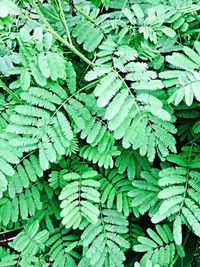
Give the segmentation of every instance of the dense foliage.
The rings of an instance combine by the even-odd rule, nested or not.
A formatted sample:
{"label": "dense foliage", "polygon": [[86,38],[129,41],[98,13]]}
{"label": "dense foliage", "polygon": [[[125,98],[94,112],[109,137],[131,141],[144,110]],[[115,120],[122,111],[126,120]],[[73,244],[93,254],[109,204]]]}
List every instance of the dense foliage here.
{"label": "dense foliage", "polygon": [[146,267],[183,267],[200,266],[200,119],[200,5],[198,0],[79,0],[75,1],[53,0],[0,0],[0,212],[0,266],[41,267],[119,267],[123,266]]}

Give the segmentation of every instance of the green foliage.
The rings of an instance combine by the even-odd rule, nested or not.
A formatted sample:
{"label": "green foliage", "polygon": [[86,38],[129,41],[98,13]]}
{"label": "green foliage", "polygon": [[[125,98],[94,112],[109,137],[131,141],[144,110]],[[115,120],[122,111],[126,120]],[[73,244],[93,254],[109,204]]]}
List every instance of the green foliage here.
{"label": "green foliage", "polygon": [[70,267],[77,266],[76,263],[77,258],[78,260],[80,259],[80,255],[75,250],[75,249],[79,244],[79,236],[74,234],[69,233],[69,230],[57,228],[58,229],[54,229],[54,232],[50,237],[46,243],[47,246],[51,246],[51,248],[49,252],[50,260],[52,263],[53,261],[52,267],[61,266],[68,266]]}
{"label": "green foliage", "polygon": [[60,215],[63,217],[62,224],[67,228],[71,228],[75,229],[78,228],[83,218],[87,219],[87,220],[93,224],[97,224],[99,213],[99,209],[94,204],[100,202],[100,195],[97,190],[100,185],[99,181],[95,181],[96,177],[99,174],[95,171],[87,171],[82,174],[74,173],[66,173],[63,177],[67,184],[62,190],[58,199],[62,201],[60,205],[62,210]]}
{"label": "green foliage", "polygon": [[128,180],[124,174],[118,174],[118,173],[117,169],[116,169],[111,171],[107,170],[106,169],[104,176],[100,178],[101,203],[106,205],[107,209],[112,209],[114,205],[115,205],[118,212],[122,212],[125,216],[129,215],[131,210],[130,207],[130,202],[127,193],[130,190],[132,190],[131,182]]}
{"label": "green foliage", "polygon": [[[139,79],[139,77],[143,75],[142,73],[131,73],[132,77],[128,73],[125,77],[125,79],[121,77],[121,74],[115,72],[114,67],[116,67],[124,73],[134,71],[145,70],[145,65],[131,62],[130,61],[135,60],[137,53],[135,50],[127,46],[121,46],[115,51],[115,43],[109,40],[104,42],[100,48],[106,49],[108,45],[111,49],[108,54],[117,54],[117,58],[106,55],[106,61],[111,60],[113,61],[113,68],[112,68],[106,64],[105,65],[101,64],[101,67],[96,67],[86,75],[86,79],[90,81],[100,77],[99,83],[95,88],[94,93],[97,98],[97,105],[100,107],[105,107],[105,119],[108,120],[108,126],[109,130],[114,131],[114,135],[115,139],[122,139],[122,147],[128,149],[131,145],[134,150],[139,149],[141,156],[147,155],[150,162],[153,161],[157,152],[160,158],[163,159],[169,154],[169,151],[176,152],[175,144],[175,140],[172,134],[177,132],[170,122],[170,114],[163,109],[163,105],[161,101],[155,97],[145,93],[139,94],[135,97],[132,93],[131,89],[139,89],[141,88],[150,90],[151,88],[158,89],[162,88],[162,82],[158,80],[150,82],[148,80],[149,78],[147,73],[146,82],[133,83],[131,88],[128,87],[126,80]],[[104,51],[100,51],[99,53],[102,62],[102,55],[104,55]],[[128,61],[130,63],[123,65]],[[150,75],[154,76],[153,72]],[[110,73],[105,76],[108,72]]]}
{"label": "green foliage", "polygon": [[13,0],[7,0],[9,1],[3,0],[1,0],[0,5],[0,18],[4,18],[8,16],[9,15],[17,15],[19,12],[19,8],[11,1]]}
{"label": "green foliage", "polygon": [[153,210],[154,210],[158,200],[158,196],[157,195],[159,191],[158,180],[159,179],[158,174],[158,170],[152,168],[151,171],[152,172],[146,171],[141,172],[141,176],[142,178],[141,180],[137,180],[132,183],[133,187],[133,188],[129,193],[129,195],[132,200],[131,206],[132,206],[136,213],[137,212],[138,212],[143,215],[145,212],[149,211],[150,214],[152,209]]}
{"label": "green foliage", "polygon": [[134,266],[135,267],[158,267],[161,265],[155,264],[154,266],[150,260],[147,260],[146,263],[142,264],[139,264],[137,261]]}
{"label": "green foliage", "polygon": [[186,46],[183,47],[184,54],[178,53],[174,53],[171,55],[166,57],[166,61],[171,65],[177,68],[179,70],[170,70],[159,73],[161,78],[165,79],[165,83],[166,87],[174,87],[174,93],[170,96],[169,101],[175,103],[173,104],[178,105],[184,98],[187,105],[191,107],[194,97],[198,101],[200,101],[199,89],[199,79],[200,79],[198,70],[200,65],[200,42],[197,41],[193,44],[196,51]]}
{"label": "green foliage", "polygon": [[99,7],[102,3],[107,10],[109,7],[110,0],[90,0],[92,3],[93,4],[97,7]]}
{"label": "green foliage", "polygon": [[199,266],[200,208],[200,77],[200,44],[199,39],[200,5],[198,0],[169,1],[165,0],[128,0],[77,0],[73,1],[57,0],[30,1],[22,0],[10,1],[0,0],[0,171],[0,266],[37,267],[121,267],[125,266],[144,267],[184,267]]}
{"label": "green foliage", "polygon": [[172,233],[169,227],[166,224],[162,226],[160,225],[156,225],[156,232],[149,228],[147,230],[149,237],[140,236],[138,239],[139,244],[136,245],[132,248],[136,251],[141,252],[145,252],[145,253],[141,261],[141,262],[145,262],[148,259],[152,259],[151,260],[153,264],[157,264],[157,263],[161,266],[165,266],[170,265],[173,260],[175,254],[175,250],[177,250],[177,253],[182,257],[184,257],[184,253],[182,247],[176,247],[174,243],[174,238]]}
{"label": "green foliage", "polygon": [[39,178],[43,175],[43,171],[40,167],[38,160],[34,155],[31,155],[29,159],[24,159],[23,164],[19,164],[16,169],[16,171],[12,177],[7,176],[8,182],[8,188],[7,192],[0,200],[0,215],[1,213],[0,222],[4,225],[8,225],[10,221],[16,223],[20,219],[24,220],[31,216],[35,214],[36,210],[42,210],[42,203],[40,199],[40,192],[42,189],[42,184],[38,183]]}
{"label": "green foliage", "polygon": [[183,167],[172,167],[164,169],[159,173],[160,178],[158,184],[162,187],[158,194],[158,198],[160,199],[160,204],[159,211],[154,214],[152,218],[152,222],[158,222],[169,216],[176,214],[176,218],[174,218],[174,234],[175,240],[177,244],[182,244],[182,224],[186,224],[189,225],[198,237],[200,234],[199,229],[200,223],[198,209],[199,211],[199,196],[198,198],[199,182],[198,180],[200,173],[194,169],[197,169],[192,164],[191,170]]}
{"label": "green foliage", "polygon": [[101,211],[101,217],[95,226],[91,224],[86,227],[81,237],[83,241],[83,246],[88,248],[86,255],[86,257],[89,261],[91,265],[100,266],[118,266],[122,265],[122,264],[125,259],[124,253],[120,248],[128,249],[130,245],[129,246],[129,242],[122,237],[121,234],[128,232],[128,227],[127,229],[128,222],[125,217],[121,214],[117,212],[112,210],[107,209]]}
{"label": "green foliage", "polygon": [[19,157],[20,153],[11,145],[10,145],[8,141],[0,137],[1,150],[0,155],[0,179],[1,183],[0,188],[0,195],[2,198],[2,192],[4,192],[7,188],[8,183],[6,177],[6,176],[10,176],[14,175],[14,169],[11,164],[15,164],[19,163]]}
{"label": "green foliage", "polygon": [[39,250],[44,249],[45,245],[44,245],[47,240],[49,235],[47,230],[43,230],[38,232],[39,228],[39,222],[37,221],[35,221],[30,224],[21,232],[15,238],[11,245],[16,251],[20,252],[25,255],[35,255],[38,251]]}

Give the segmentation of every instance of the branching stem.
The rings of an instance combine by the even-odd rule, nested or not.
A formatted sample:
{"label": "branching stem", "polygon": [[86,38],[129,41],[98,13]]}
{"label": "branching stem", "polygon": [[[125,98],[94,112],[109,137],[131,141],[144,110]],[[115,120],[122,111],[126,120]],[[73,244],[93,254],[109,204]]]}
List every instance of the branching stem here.
{"label": "branching stem", "polygon": [[[45,25],[46,30],[50,32],[56,38],[67,47],[76,55],[82,59],[85,62],[89,65],[91,66],[95,66],[95,64],[86,57],[78,50],[71,44],[65,39],[58,34],[52,27],[47,20],[34,0],[30,0],[31,5],[34,7],[39,16],[41,20]],[[30,18],[32,22],[34,22],[36,21]],[[42,27],[44,28],[43,25]],[[36,24],[38,24],[37,22]],[[28,18],[29,20],[29,17]]]}
{"label": "branching stem", "polygon": [[70,45],[74,46],[73,45],[71,39],[71,38],[67,22],[66,21],[62,6],[61,2],[59,1],[61,0],[57,0],[58,2],[58,4],[60,9],[61,15],[61,19],[65,28],[67,35]]}
{"label": "branching stem", "polygon": [[7,92],[10,96],[12,96],[14,100],[18,103],[22,103],[22,102],[14,92],[8,88],[4,82],[0,79],[0,88],[4,88],[2,89]]}
{"label": "branching stem", "polygon": [[[178,260],[179,256],[178,253],[172,262],[169,267],[173,267],[177,260]],[[183,245],[183,248],[185,246],[190,234],[190,232],[189,230],[185,238]]]}

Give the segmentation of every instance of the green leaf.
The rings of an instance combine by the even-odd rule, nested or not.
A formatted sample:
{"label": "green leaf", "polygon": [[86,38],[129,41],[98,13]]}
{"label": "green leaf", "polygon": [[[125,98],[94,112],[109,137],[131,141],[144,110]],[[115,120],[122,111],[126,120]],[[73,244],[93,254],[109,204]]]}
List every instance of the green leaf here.
{"label": "green leaf", "polygon": [[182,227],[181,216],[177,216],[174,222],[173,229],[173,233],[176,244],[179,245],[182,243]]}
{"label": "green leaf", "polygon": [[0,17],[3,18],[7,17],[9,15],[18,15],[19,13],[19,9],[16,4],[15,4],[10,0],[1,0],[0,3]]}

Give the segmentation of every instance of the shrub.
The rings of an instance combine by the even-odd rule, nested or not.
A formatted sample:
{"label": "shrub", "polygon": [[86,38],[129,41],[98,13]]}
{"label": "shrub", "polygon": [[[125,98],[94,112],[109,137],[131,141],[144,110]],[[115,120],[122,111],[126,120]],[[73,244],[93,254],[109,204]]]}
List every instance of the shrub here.
{"label": "shrub", "polygon": [[199,266],[200,208],[200,103],[200,43],[199,39],[200,5],[197,0],[172,1],[162,0],[127,1],[123,0],[104,0],[78,1],[50,0],[10,1],[0,0],[0,88],[0,149],[0,223],[1,233],[0,266],[105,267],[136,266],[146,267]]}

